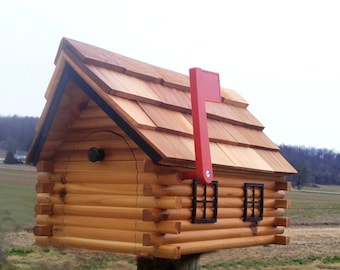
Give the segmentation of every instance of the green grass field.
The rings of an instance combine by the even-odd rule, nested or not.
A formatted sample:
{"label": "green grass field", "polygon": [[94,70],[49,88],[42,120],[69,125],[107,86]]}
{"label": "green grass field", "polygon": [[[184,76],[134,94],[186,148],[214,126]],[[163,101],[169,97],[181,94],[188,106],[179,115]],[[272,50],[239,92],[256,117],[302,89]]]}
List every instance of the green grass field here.
{"label": "green grass field", "polygon": [[[23,241],[22,237],[32,237],[32,229],[34,225],[34,208],[36,197],[35,191],[36,177],[35,168],[24,165],[8,165],[0,164],[0,249],[2,245],[4,236],[10,234],[19,236],[11,244],[0,253],[0,269],[8,270],[21,269],[129,269],[136,269],[134,256],[95,252],[81,251],[66,251],[49,248],[38,247],[31,244],[27,245],[22,244],[18,245],[15,241]],[[297,243],[294,248],[307,247],[307,251],[294,251],[292,246],[280,246],[276,257],[273,250],[269,251],[264,247],[255,247],[259,259],[245,258],[236,253],[236,259],[226,259],[227,254],[245,251],[230,250],[230,253],[222,253],[215,263],[202,258],[201,269],[294,269],[298,270],[313,269],[340,269],[340,247],[338,254],[333,246],[319,246],[315,244],[322,240],[314,239],[313,245]],[[287,193],[287,198],[291,200],[292,206],[287,211],[287,216],[291,217],[293,227],[312,228],[317,227],[313,237],[318,237],[317,228],[330,225],[333,229],[340,225],[340,186],[323,186],[319,188],[307,187],[301,191],[295,191]],[[332,245],[339,245],[340,237],[332,240]],[[292,255],[287,254],[290,249]],[[304,232],[299,237],[304,237]],[[6,262],[1,262],[5,258]]]}
{"label": "green grass field", "polygon": [[35,194],[36,173],[31,167],[24,165],[5,165],[1,164],[0,171],[0,233],[2,234],[7,231],[20,230],[24,229],[26,227],[32,227],[34,222],[34,208],[36,195]]}
{"label": "green grass field", "polygon": [[340,186],[320,186],[319,188],[307,187],[304,188],[300,191],[294,191],[287,193],[287,198],[291,200],[291,207],[287,211],[287,216],[291,217],[293,225],[340,225]]}

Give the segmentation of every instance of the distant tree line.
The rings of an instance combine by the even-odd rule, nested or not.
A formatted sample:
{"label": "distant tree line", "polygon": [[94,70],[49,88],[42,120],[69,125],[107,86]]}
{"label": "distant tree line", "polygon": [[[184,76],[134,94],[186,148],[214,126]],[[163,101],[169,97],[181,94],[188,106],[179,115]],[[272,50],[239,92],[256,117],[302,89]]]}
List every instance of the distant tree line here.
{"label": "distant tree line", "polygon": [[[287,177],[296,187],[301,187],[307,184],[333,184],[340,185],[340,153],[328,149],[306,148],[308,147],[280,145],[280,152],[293,166],[298,172],[298,174]],[[13,153],[18,150],[23,151],[28,151],[35,134],[35,127],[38,121],[38,117],[23,117],[15,116],[1,117],[0,115],[0,149]],[[7,152],[7,158],[11,159],[14,156]]]}
{"label": "distant tree line", "polygon": [[301,146],[296,146],[280,145],[280,151],[283,156],[293,165],[298,172],[298,174],[294,175],[288,177],[288,180],[292,182],[295,187],[300,188],[308,184],[321,184],[330,185],[328,184],[340,185],[340,154],[332,150],[327,149],[309,148]]}
{"label": "distant tree line", "polygon": [[34,137],[35,133],[35,127],[38,121],[39,117],[30,117],[8,116],[0,116],[0,149],[10,152],[14,152],[18,150],[23,151],[28,151]]}

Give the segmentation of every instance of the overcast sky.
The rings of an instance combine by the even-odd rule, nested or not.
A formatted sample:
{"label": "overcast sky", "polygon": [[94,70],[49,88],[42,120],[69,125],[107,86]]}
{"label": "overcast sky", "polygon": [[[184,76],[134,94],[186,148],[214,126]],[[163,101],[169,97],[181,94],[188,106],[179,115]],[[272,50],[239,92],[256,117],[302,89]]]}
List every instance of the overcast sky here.
{"label": "overcast sky", "polygon": [[66,0],[50,1],[0,0],[0,32],[1,36],[0,51],[0,115],[39,116],[45,103],[44,94],[54,68],[54,60],[61,38],[67,37],[100,47],[159,66],[187,74],[190,67],[197,67],[219,73],[222,86],[234,89],[250,103],[249,109],[265,126],[265,132],[275,143],[311,147],[332,149],[340,152],[340,110],[339,106],[340,84],[340,1],[210,1],[158,0],[151,1],[139,0],[106,1]]}

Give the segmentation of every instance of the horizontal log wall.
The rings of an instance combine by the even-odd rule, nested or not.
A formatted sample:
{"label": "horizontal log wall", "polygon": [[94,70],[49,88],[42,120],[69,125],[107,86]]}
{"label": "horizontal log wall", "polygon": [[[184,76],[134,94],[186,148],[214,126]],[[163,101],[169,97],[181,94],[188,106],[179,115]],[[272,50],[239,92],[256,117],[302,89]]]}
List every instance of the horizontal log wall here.
{"label": "horizontal log wall", "polygon": [[[180,221],[180,234],[172,234],[145,233],[143,237],[143,244],[146,246],[155,246],[155,251],[154,256],[158,256],[157,253],[158,247],[173,247],[173,251],[178,250],[180,255],[208,252],[223,248],[230,248],[269,244],[288,244],[290,238],[282,234],[284,233],[284,227],[289,226],[289,219],[284,217],[285,209],[289,207],[289,201],[285,200],[285,191],[289,189],[289,185],[285,182],[283,177],[274,176],[272,180],[269,176],[249,175],[246,178],[243,174],[230,176],[216,173],[215,178],[218,182],[218,208],[217,223],[212,223],[194,224],[191,222],[192,214],[192,182],[188,181],[178,182],[178,173],[171,178],[168,174],[160,184],[146,184],[143,191],[145,196],[152,196],[156,199],[165,196],[172,196],[176,195],[181,197],[181,203],[182,207],[179,209],[145,209],[143,212],[143,220],[160,224],[166,221]],[[244,193],[244,183],[259,183],[264,185],[264,203],[263,220],[256,223],[243,221]],[[213,187],[208,185],[206,192],[208,199],[212,199],[213,193]],[[203,218],[203,208],[198,204],[197,214],[197,218]],[[203,194],[203,187],[198,185],[197,192],[198,198],[201,198]],[[208,207],[206,214],[209,218],[213,216],[213,209]],[[255,196],[259,196],[259,192],[256,189]],[[250,215],[251,209],[247,209]],[[256,208],[255,212],[257,215],[258,211]]]}
{"label": "horizontal log wall", "polygon": [[[42,156],[51,156],[50,160],[40,160],[37,165],[38,172],[36,215],[36,226],[34,231],[37,237],[37,243],[65,247],[69,246],[86,247],[97,249],[133,253],[143,252],[153,254],[153,248],[143,246],[143,234],[147,232],[165,234],[178,234],[180,230],[180,222],[169,220],[158,224],[143,221],[143,209],[148,208],[177,209],[181,207],[181,198],[177,196],[165,196],[155,199],[150,196],[143,196],[145,184],[157,185],[157,173],[144,170],[147,155],[94,104],[90,102],[86,108],[80,113],[78,120],[67,125],[69,131],[66,137],[64,132],[59,135],[51,135],[42,152]],[[87,152],[90,147],[102,148],[105,152],[104,161],[92,163],[87,159]],[[55,131],[59,124],[53,126]]]}
{"label": "horizontal log wall", "polygon": [[[79,247],[117,252],[140,253],[158,257],[175,259],[186,254],[207,252],[222,248],[229,248],[267,244],[287,244],[288,238],[283,235],[284,227],[289,225],[289,219],[284,217],[285,208],[289,207],[289,202],[283,198],[289,187],[281,175],[250,175],[245,172],[227,174],[216,172],[214,177],[218,182],[218,214],[216,223],[208,224],[195,224],[191,223],[192,213],[192,180],[181,181],[184,169],[152,164],[146,154],[130,139],[93,103],[89,103],[78,116],[78,120],[68,123],[69,132],[56,132],[44,147],[42,157],[49,157],[49,159],[39,161],[37,165],[38,174],[35,236],[39,245],[51,245],[59,247]],[[264,219],[256,224],[243,221],[243,187],[245,182],[264,184]],[[87,158],[87,150],[91,147],[104,148],[105,156],[103,161],[92,163]],[[202,205],[198,203],[197,218],[203,218]],[[211,199],[213,195],[213,187],[207,186],[207,196]],[[214,210],[208,206],[206,215],[211,218]],[[203,188],[198,186],[197,193],[200,198],[203,194]]]}

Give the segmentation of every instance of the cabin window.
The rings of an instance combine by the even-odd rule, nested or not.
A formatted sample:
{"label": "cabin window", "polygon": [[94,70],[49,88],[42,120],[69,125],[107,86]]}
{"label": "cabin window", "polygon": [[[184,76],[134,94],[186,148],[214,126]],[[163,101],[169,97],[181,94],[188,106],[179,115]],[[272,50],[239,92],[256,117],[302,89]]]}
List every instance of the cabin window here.
{"label": "cabin window", "polygon": [[192,214],[192,223],[213,223],[217,221],[218,187],[218,181],[213,181],[209,184],[200,184],[197,180],[193,180],[193,191]]}
{"label": "cabin window", "polygon": [[245,183],[244,186],[244,211],[243,220],[247,222],[257,222],[263,219],[263,210],[264,186],[263,184],[255,183]]}

